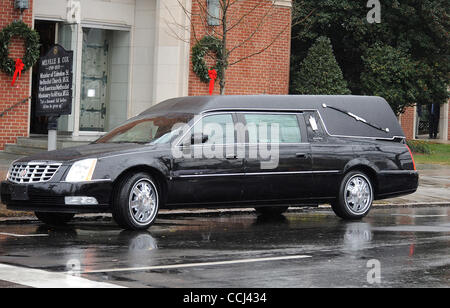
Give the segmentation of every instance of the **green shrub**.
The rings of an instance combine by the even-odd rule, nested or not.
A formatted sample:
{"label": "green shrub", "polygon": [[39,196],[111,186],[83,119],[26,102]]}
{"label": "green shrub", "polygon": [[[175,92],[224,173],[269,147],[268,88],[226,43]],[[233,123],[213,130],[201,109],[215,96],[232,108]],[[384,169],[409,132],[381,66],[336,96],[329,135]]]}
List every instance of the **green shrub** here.
{"label": "green shrub", "polygon": [[413,153],[428,154],[432,154],[432,151],[429,143],[425,141],[413,140],[407,140],[407,144]]}
{"label": "green shrub", "polygon": [[377,44],[374,47],[367,49],[362,58],[364,65],[364,70],[361,74],[361,84],[364,95],[379,96],[385,98],[397,116],[403,113],[406,107],[414,105],[419,95],[417,91],[416,78],[415,78],[418,69],[409,55],[397,48]]}
{"label": "green shrub", "polygon": [[[326,37],[319,37],[314,45],[310,48],[306,57],[300,65],[298,72],[293,72],[293,94],[320,95],[350,95],[351,93],[347,86],[347,83],[333,53],[333,48],[330,39]],[[293,58],[294,62],[299,59]]]}

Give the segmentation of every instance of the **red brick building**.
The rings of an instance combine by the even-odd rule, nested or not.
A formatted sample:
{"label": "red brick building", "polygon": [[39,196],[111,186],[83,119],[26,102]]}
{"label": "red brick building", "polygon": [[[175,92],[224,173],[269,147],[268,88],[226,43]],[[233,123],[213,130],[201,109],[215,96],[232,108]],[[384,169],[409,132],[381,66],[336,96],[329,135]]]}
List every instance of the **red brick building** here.
{"label": "red brick building", "polygon": [[[29,102],[27,101],[5,114],[0,119],[0,151],[5,143],[15,143],[16,136],[27,136],[29,131]],[[26,72],[22,74],[20,79],[12,87],[11,83],[13,78],[0,71],[0,114],[9,107],[30,96],[30,72]],[[20,11],[14,9],[14,1],[2,1],[0,9],[0,30],[11,23],[12,21],[20,18]],[[12,38],[9,48],[10,52],[10,58],[14,59],[21,58],[24,53],[24,44],[22,40],[17,38]],[[26,10],[22,17],[23,21],[32,27],[33,21],[31,10]],[[32,0],[30,0],[30,5],[32,5]]]}
{"label": "red brick building", "polygon": [[[197,42],[194,37],[202,38],[212,28],[200,30],[201,18],[198,14],[202,8],[210,8],[217,1],[167,0],[69,0],[63,1],[35,0],[29,2],[29,9],[24,11],[23,20],[41,35],[41,56],[46,53],[53,44],[57,43],[74,52],[72,115],[60,117],[57,134],[85,140],[95,139],[123,121],[168,98],[190,95],[208,95],[208,84],[204,83],[193,73],[190,58],[192,46]],[[248,14],[228,35],[228,49],[246,40],[244,45],[233,52],[230,62],[245,58],[253,53],[262,52],[230,67],[227,71],[226,94],[288,94],[289,77],[291,0],[248,0],[237,2],[229,12],[231,23]],[[36,66],[34,71],[25,72],[15,87],[11,87],[11,77],[0,71],[0,113],[25,97],[32,96],[32,100],[14,108],[0,118],[0,150],[4,149],[6,144],[16,143],[16,138],[29,135],[46,137],[47,119],[34,116],[37,77]],[[0,30],[13,21],[20,18],[20,11],[14,8],[14,0],[2,0],[0,10]],[[16,38],[10,45],[10,58],[23,58],[25,44]],[[219,93],[219,85],[216,83],[215,94]]]}
{"label": "red brick building", "polygon": [[[29,8],[23,12],[22,20],[41,35],[41,55],[45,54],[54,43],[74,52],[72,114],[59,119],[58,134],[70,139],[83,141],[95,139],[127,119],[168,98],[190,95],[208,95],[208,84],[201,82],[192,70],[191,49],[197,41],[205,35],[219,31],[217,26],[204,26],[204,17],[200,13],[218,0],[108,0],[28,0]],[[228,49],[245,42],[231,54],[230,62],[246,59],[227,69],[225,94],[288,94],[290,51],[291,0],[243,0],[237,2],[228,13],[232,24],[242,16],[246,16],[228,35]],[[44,139],[47,132],[47,118],[35,116],[35,109],[37,74],[35,69],[23,73],[19,81],[12,88],[10,76],[0,71],[0,114],[25,98],[32,96],[31,100],[17,106],[0,117],[0,149],[16,153],[13,145],[19,137],[32,136]],[[14,8],[14,0],[0,0],[0,31],[14,20],[21,18],[20,11]],[[410,109],[400,118],[408,138],[415,138],[417,123],[414,109]],[[14,59],[24,57],[24,41],[14,38],[10,45],[10,57]],[[440,138],[449,139],[448,121],[449,109],[447,104],[442,107]],[[216,83],[214,95],[219,93],[219,85]],[[259,53],[249,58],[254,53]]]}
{"label": "red brick building", "polygon": [[[288,94],[289,88],[290,42],[290,34],[291,12],[290,1],[275,1],[275,6],[271,1],[251,0],[245,0],[231,7],[227,15],[236,17],[229,21],[228,28],[235,24],[238,16],[249,15],[230,32],[227,44],[229,50],[251,37],[247,42],[233,52],[229,61],[231,63],[260,51],[265,50],[261,53],[230,67],[227,71],[226,95],[241,94]],[[220,32],[220,26],[205,27],[201,8],[197,5],[193,5],[193,14],[191,36],[195,32],[197,39],[209,33],[213,33],[212,27],[216,31]],[[208,95],[208,89],[193,72],[191,64],[189,79],[189,95]],[[215,88],[215,95],[220,93],[218,83]],[[198,42],[191,38],[191,48]],[[259,29],[253,37],[252,34],[259,26]],[[264,49],[273,42],[269,49]]]}

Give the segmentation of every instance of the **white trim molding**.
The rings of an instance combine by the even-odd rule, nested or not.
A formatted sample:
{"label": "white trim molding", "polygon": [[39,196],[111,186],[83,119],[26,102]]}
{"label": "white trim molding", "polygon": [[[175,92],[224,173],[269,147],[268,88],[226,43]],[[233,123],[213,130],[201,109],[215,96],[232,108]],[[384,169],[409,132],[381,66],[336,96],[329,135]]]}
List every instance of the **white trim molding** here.
{"label": "white trim molding", "polygon": [[291,8],[292,6],[292,0],[271,0],[274,4],[275,6]]}

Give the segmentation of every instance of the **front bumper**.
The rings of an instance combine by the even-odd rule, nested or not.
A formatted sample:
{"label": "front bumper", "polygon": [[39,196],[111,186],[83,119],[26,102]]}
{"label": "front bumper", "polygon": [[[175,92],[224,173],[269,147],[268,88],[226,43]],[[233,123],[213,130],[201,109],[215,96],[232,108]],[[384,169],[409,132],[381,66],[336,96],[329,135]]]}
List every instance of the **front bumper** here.
{"label": "front bumper", "polygon": [[[52,182],[25,184],[17,184],[9,181],[5,181],[0,183],[0,190],[1,202],[5,204],[8,209],[26,211],[53,212],[78,213],[87,213],[110,212],[110,207],[113,188],[113,181],[97,181],[81,183]],[[98,201],[98,205],[65,205],[65,199],[68,196],[83,196],[94,197]],[[20,194],[16,193],[20,190]]]}

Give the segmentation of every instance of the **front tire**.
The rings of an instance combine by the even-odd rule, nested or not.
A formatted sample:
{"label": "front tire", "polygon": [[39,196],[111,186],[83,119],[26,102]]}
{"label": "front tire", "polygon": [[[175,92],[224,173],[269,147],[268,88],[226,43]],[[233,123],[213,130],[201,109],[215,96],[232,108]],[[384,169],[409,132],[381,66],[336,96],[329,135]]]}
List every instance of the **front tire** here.
{"label": "front tire", "polygon": [[365,173],[358,171],[352,171],[345,175],[345,176],[341,183],[338,198],[332,204],[332,208],[336,215],[341,218],[347,220],[359,220],[366,216],[369,212],[372,206],[374,195],[373,186],[369,177]]}
{"label": "front tire", "polygon": [[138,173],[136,174],[127,174],[118,184],[118,188],[114,197],[112,208],[113,218],[119,226],[127,230],[147,230],[154,222],[159,210],[160,197],[159,188],[156,181],[151,176],[146,173]]}
{"label": "front tire", "polygon": [[53,213],[35,212],[35,216],[42,222],[48,225],[53,226],[59,226],[64,225],[71,221],[75,215],[76,214],[68,213]]}

